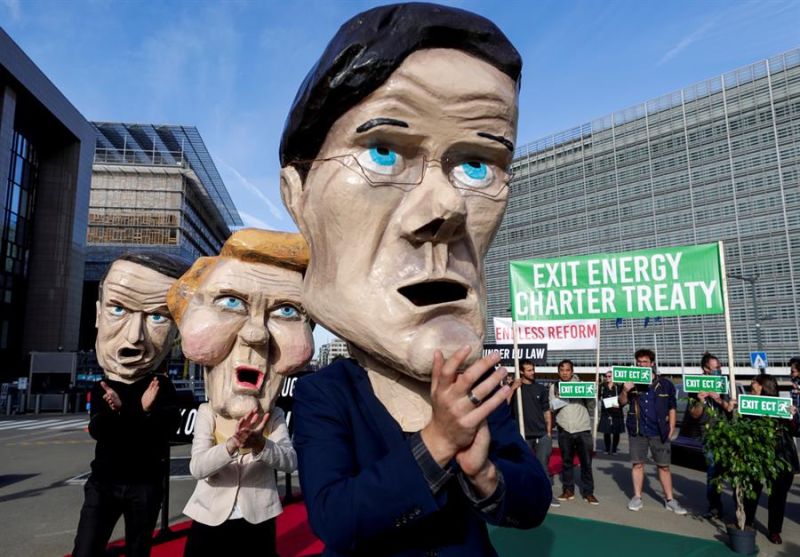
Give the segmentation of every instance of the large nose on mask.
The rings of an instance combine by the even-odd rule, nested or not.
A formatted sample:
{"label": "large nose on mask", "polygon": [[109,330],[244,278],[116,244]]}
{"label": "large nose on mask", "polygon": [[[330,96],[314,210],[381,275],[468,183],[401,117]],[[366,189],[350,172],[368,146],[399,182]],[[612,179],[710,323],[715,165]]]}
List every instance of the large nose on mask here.
{"label": "large nose on mask", "polygon": [[431,163],[426,170],[422,183],[415,187],[409,195],[407,208],[402,224],[402,236],[416,246],[424,243],[449,243],[457,240],[465,235],[466,215],[466,205],[462,194],[453,187],[439,163]]}
{"label": "large nose on mask", "polygon": [[263,318],[257,318],[251,317],[239,332],[239,336],[244,343],[252,347],[260,347],[267,344],[269,337],[265,323]]}
{"label": "large nose on mask", "polygon": [[141,343],[145,337],[144,324],[145,326],[145,315],[141,312],[133,312],[128,323],[126,331],[125,338],[130,344],[135,345]]}

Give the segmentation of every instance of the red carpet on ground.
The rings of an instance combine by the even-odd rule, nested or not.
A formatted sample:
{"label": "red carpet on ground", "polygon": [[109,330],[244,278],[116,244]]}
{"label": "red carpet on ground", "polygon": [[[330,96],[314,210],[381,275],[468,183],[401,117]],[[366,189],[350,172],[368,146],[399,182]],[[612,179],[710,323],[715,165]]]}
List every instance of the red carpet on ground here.
{"label": "red carpet on ground", "polygon": [[[283,513],[277,518],[277,549],[280,557],[309,557],[320,554],[325,546],[314,536],[309,525],[305,506],[302,499],[293,503],[285,505]],[[171,534],[163,541],[156,538],[151,553],[151,557],[179,557],[183,555],[186,538],[191,521],[187,520],[170,526]],[[109,549],[121,550],[124,555],[124,540],[119,540],[109,544]]]}

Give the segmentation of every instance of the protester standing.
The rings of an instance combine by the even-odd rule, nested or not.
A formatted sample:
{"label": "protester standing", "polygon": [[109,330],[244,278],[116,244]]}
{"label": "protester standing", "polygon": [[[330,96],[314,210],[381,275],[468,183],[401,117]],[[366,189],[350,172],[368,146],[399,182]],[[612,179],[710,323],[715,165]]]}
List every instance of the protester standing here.
{"label": "protester standing", "polygon": [[[594,493],[594,485],[592,469],[592,439],[590,413],[593,413],[595,401],[591,399],[563,399],[559,398],[558,383],[550,386],[550,396],[557,426],[558,442],[562,458],[562,478],[563,492],[557,498],[562,501],[574,500],[574,457],[577,453],[580,462],[582,495],[586,502],[597,506],[599,502]],[[574,373],[574,366],[571,360],[563,360],[557,365],[560,382],[580,381]]]}
{"label": "protester standing", "polygon": [[[549,476],[548,468],[552,449],[552,412],[549,405],[548,389],[545,385],[535,382],[535,364],[529,360],[523,360],[520,364],[520,379],[512,385],[512,394],[508,396],[510,401],[514,391],[518,391],[522,402],[524,438]],[[550,506],[560,506],[560,502],[554,498]],[[517,419],[517,406],[512,404],[512,411]]]}
{"label": "protester standing", "polygon": [[626,382],[619,398],[621,406],[630,403],[627,418],[627,426],[629,434],[634,494],[627,507],[632,511],[639,511],[643,506],[641,497],[644,479],[644,464],[649,451],[658,468],[658,476],[664,492],[666,509],[680,515],[685,515],[687,511],[673,498],[672,481],[670,466],[671,460],[671,439],[676,423],[676,389],[671,381],[658,375],[655,366],[655,353],[648,349],[640,349],[635,354],[636,366],[653,368],[653,381],[648,385],[636,385]]}
{"label": "protester standing", "polygon": [[[797,412],[797,406],[791,406],[792,420],[773,419],[776,429],[776,455],[787,462],[790,466],[790,470],[782,470],[772,483],[768,500],[768,539],[775,544],[781,544],[782,540],[780,535],[784,518],[787,498],[795,474],[800,472],[800,460],[792,437],[797,437],[800,424]],[[763,396],[778,396],[778,390],[777,383],[774,377],[763,373],[753,379],[751,384],[752,394]],[[746,498],[744,503],[746,519],[746,525],[752,526],[754,522],[759,499],[763,486],[759,483],[754,488],[755,498]]]}
{"label": "protester standing", "polygon": [[[735,402],[731,400],[727,393],[718,393],[703,392],[699,393],[690,393],[686,413],[684,419],[686,423],[684,430],[689,438],[703,440],[705,427],[709,420],[711,413],[706,410],[713,410],[713,414],[719,417],[728,417],[735,408]],[[707,482],[706,491],[708,503],[708,509],[702,516],[707,519],[722,518],[723,514],[723,508],[721,495],[714,486],[713,480],[720,475],[721,471],[710,451],[703,449],[707,464]],[[721,375],[721,364],[718,358],[707,352],[701,357],[701,368],[704,375]]]}
{"label": "protester standing", "polygon": [[604,380],[600,385],[598,395],[601,402],[600,413],[600,419],[597,430],[603,434],[604,446],[605,454],[616,454],[618,449],[620,435],[624,430],[623,410],[620,406],[618,397],[621,393],[622,387],[613,382],[613,375],[611,371],[607,371],[604,376]]}

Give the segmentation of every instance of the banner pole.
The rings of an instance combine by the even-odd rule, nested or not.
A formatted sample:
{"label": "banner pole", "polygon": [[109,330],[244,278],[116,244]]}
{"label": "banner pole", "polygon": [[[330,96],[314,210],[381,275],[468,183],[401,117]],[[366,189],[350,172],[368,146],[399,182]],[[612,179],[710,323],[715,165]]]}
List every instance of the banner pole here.
{"label": "banner pole", "polygon": [[728,294],[727,279],[725,260],[724,244],[722,240],[718,241],[719,261],[721,276],[723,300],[725,309],[724,314],[727,346],[729,374],[729,386],[731,399],[735,401],[737,397],[735,373],[734,368],[734,358]]}
{"label": "banner pole", "polygon": [[[516,325],[513,315],[512,314],[511,324],[512,328],[513,344],[514,372],[515,381],[520,382],[520,380],[518,346],[518,339]],[[524,419],[523,411],[522,396],[521,394],[522,390],[521,383],[515,394],[520,433],[524,441],[525,438]]]}
{"label": "banner pole", "polygon": [[596,368],[595,373],[596,397],[594,409],[594,423],[592,431],[592,450],[595,450],[596,446],[596,441],[598,426],[598,416],[600,397],[599,398],[600,388],[599,372],[600,364],[600,352],[601,326],[602,320],[598,320],[596,356]]}

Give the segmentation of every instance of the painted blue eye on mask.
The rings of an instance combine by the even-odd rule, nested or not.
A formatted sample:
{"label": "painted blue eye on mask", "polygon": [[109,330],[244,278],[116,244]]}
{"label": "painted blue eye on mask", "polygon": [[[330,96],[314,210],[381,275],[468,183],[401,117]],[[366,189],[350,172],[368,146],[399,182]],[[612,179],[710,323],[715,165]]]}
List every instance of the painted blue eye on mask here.
{"label": "painted blue eye on mask", "polygon": [[451,172],[453,183],[458,187],[462,187],[470,189],[478,189],[485,188],[491,185],[494,180],[494,173],[491,167],[487,163],[479,161],[466,161],[455,166]]}
{"label": "painted blue eye on mask", "polygon": [[215,304],[220,307],[224,309],[235,311],[245,311],[245,306],[244,302],[240,299],[234,296],[223,296],[216,300],[215,299]]}
{"label": "painted blue eye on mask", "polygon": [[387,176],[396,176],[402,173],[405,169],[405,162],[403,156],[390,147],[380,145],[372,147],[361,152],[357,157],[360,166],[366,171],[374,175]]}
{"label": "painted blue eye on mask", "polygon": [[294,306],[288,305],[283,305],[277,308],[271,312],[273,316],[285,319],[295,319],[300,317],[300,313]]}

